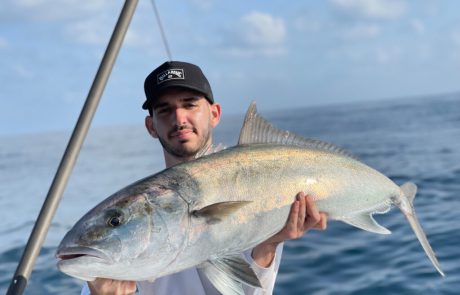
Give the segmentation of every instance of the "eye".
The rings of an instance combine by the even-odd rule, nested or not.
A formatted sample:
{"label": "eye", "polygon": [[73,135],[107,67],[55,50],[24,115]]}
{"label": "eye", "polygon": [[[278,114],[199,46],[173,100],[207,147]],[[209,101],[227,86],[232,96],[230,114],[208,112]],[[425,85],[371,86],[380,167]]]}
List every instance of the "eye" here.
{"label": "eye", "polygon": [[155,110],[156,114],[160,115],[163,114],[167,114],[171,112],[171,109],[167,107],[161,107],[163,108],[159,108]]}
{"label": "eye", "polygon": [[109,217],[108,224],[109,225],[113,227],[116,227],[120,225],[121,223],[121,221],[119,217],[115,216],[110,218]]}
{"label": "eye", "polygon": [[195,103],[188,103],[183,106],[187,109],[191,109],[197,106],[197,104]]}
{"label": "eye", "polygon": [[119,216],[114,216],[109,218],[107,223],[108,223],[109,226],[116,227],[120,225],[121,224],[121,220]]}

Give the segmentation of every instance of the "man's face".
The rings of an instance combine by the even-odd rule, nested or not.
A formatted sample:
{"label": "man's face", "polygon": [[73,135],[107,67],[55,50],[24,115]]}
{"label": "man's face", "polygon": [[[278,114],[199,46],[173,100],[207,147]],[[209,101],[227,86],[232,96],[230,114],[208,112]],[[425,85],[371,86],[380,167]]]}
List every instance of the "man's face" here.
{"label": "man's face", "polygon": [[211,144],[211,131],[217,124],[220,118],[220,106],[215,104],[211,105],[201,94],[184,89],[172,89],[167,91],[157,98],[153,106],[152,127],[151,131],[153,136],[158,138],[166,152],[177,158],[193,158],[197,152]]}

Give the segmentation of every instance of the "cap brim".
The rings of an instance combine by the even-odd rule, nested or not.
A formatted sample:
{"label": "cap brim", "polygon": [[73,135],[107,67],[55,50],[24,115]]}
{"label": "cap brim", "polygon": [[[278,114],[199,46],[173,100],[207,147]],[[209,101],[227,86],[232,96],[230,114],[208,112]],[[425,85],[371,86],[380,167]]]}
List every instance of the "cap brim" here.
{"label": "cap brim", "polygon": [[149,109],[148,104],[149,106],[149,100],[148,99],[143,103],[142,108],[143,109],[148,110]]}
{"label": "cap brim", "polygon": [[[214,97],[208,97],[208,95],[207,94],[202,91],[204,90],[197,88],[199,87],[194,87],[186,84],[176,83],[172,83],[165,85],[161,88],[155,93],[152,94],[152,96],[158,96],[162,92],[167,89],[176,87],[183,88],[196,91],[204,95],[204,96],[210,103],[214,103],[213,98]],[[143,103],[142,108],[147,110],[149,107],[150,101],[154,98],[152,97],[151,98],[147,98],[145,102]]]}

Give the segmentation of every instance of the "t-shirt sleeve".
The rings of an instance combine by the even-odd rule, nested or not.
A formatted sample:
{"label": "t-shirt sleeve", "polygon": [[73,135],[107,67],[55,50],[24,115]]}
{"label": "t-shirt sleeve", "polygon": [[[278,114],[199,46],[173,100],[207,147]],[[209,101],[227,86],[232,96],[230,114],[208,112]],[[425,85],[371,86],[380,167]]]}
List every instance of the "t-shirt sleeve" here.
{"label": "t-shirt sleeve", "polygon": [[274,287],[280,264],[283,248],[284,243],[280,243],[276,249],[275,256],[270,266],[268,267],[262,267],[257,264],[254,260],[251,255],[252,249],[244,252],[244,256],[255,272],[259,279],[264,289],[251,287],[243,284],[243,287],[246,295],[265,295],[273,293]]}

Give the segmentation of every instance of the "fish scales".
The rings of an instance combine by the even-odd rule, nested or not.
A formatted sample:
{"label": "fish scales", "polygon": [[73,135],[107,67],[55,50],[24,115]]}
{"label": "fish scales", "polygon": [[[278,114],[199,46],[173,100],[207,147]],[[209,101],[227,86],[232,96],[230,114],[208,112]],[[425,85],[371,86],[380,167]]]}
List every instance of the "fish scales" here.
{"label": "fish scales", "polygon": [[[195,195],[191,194],[192,206],[200,208],[214,203],[232,201],[252,201],[249,205],[242,208],[223,223],[211,226],[205,230],[205,240],[211,236],[226,245],[223,251],[240,251],[251,247],[264,240],[283,227],[296,193],[300,191],[304,191],[314,197],[320,210],[326,212],[332,219],[346,215],[350,210],[361,211],[386,203],[391,194],[399,195],[399,188],[391,182],[388,178],[356,160],[322,151],[278,145],[257,145],[243,146],[228,149],[220,153],[199,159],[191,164],[177,167],[195,179],[200,189],[200,194]],[[350,196],[361,200],[358,202],[350,202]],[[360,185],[364,176],[367,180],[365,186]],[[248,224],[255,229],[250,231],[244,224]],[[244,248],[241,248],[242,240],[246,241]],[[233,237],[241,237],[238,241]]]}

